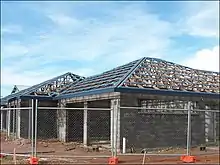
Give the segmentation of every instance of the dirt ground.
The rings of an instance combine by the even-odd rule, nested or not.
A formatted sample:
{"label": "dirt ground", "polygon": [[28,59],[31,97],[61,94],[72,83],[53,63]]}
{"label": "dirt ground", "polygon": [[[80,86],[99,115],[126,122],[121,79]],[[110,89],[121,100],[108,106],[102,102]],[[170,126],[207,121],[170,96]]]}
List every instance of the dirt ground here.
{"label": "dirt ground", "polygon": [[[38,164],[108,164],[108,158],[111,157],[111,152],[106,148],[98,146],[93,146],[85,148],[81,145],[76,143],[62,143],[55,140],[48,141],[38,141],[37,146],[37,154],[40,159]],[[14,147],[16,150],[16,154],[20,154],[27,155],[26,157],[21,157],[17,156],[16,158],[17,164],[28,164],[28,160],[29,156],[28,155],[31,151],[31,145],[30,141],[24,139],[18,140],[6,140],[5,134],[1,133],[1,153],[9,153],[13,154]],[[197,160],[195,164],[219,164],[219,147],[210,147],[205,151],[200,151],[199,148],[193,148],[191,154],[191,155],[196,156],[196,160]],[[145,160],[145,164],[185,164],[180,160],[180,156],[146,156]],[[118,155],[119,160],[119,164],[142,164],[143,156],[131,155]],[[168,149],[166,150],[162,150],[159,152],[153,152],[163,154],[177,153],[182,153],[182,154],[186,153],[185,149]],[[2,164],[9,164],[13,163],[12,156],[7,156],[0,159]]]}

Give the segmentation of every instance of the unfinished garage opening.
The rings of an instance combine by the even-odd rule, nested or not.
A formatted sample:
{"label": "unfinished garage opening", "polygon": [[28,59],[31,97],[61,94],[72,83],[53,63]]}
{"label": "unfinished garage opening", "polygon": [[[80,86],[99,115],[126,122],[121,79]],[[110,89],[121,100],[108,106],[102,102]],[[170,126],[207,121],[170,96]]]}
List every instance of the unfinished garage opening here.
{"label": "unfinished garage opening", "polygon": [[31,122],[31,111],[29,110],[21,110],[20,113],[20,135],[21,137],[26,139],[29,138],[30,138],[31,126],[30,128],[31,124],[30,126]]}
{"label": "unfinished garage opening", "polygon": [[[88,138],[90,142],[97,141],[110,141],[110,110],[95,110],[95,109],[93,110],[89,110],[88,113]],[[88,107],[91,108],[108,108],[110,109],[110,100],[99,100],[101,101],[96,101],[88,102]]]}
{"label": "unfinished garage opening", "polygon": [[10,133],[14,132],[13,131],[13,111],[15,110],[11,109],[13,110],[9,110],[10,120]]}
{"label": "unfinished garage opening", "polygon": [[[83,140],[83,110],[81,109],[77,110],[73,109],[75,110],[67,110],[67,141],[73,141],[80,142],[80,144]],[[73,103],[75,104],[70,103],[72,104],[67,104],[67,108],[83,108],[84,104],[82,103]]]}
{"label": "unfinished garage opening", "polygon": [[[57,106],[57,102],[55,101],[47,101],[39,100],[38,103],[39,108],[38,108],[37,120],[38,134],[38,138],[41,139],[56,139],[57,137],[57,111],[53,109],[48,109],[49,108],[51,107],[52,108]],[[47,109],[40,108],[41,107],[46,107]]]}
{"label": "unfinished garage opening", "polygon": [[[24,109],[20,110],[20,136],[21,138],[25,138],[26,139],[31,137],[31,109]],[[21,100],[20,105],[20,107],[31,107],[31,100]]]}
{"label": "unfinished garage opening", "polygon": [[[40,101],[42,100],[38,101],[37,127],[38,137],[36,138],[43,139],[53,139],[57,138],[57,114],[56,110],[52,109],[48,109],[49,107],[53,107],[57,106],[57,103],[52,101]],[[23,138],[31,138],[31,134],[32,114],[31,109],[24,109],[20,110],[20,136]],[[26,107],[31,106],[31,100],[27,101],[28,100],[25,100],[21,102],[21,107]],[[47,107],[47,109],[43,109],[40,107]],[[34,109],[35,111],[35,106]]]}
{"label": "unfinished garage opening", "polygon": [[16,122],[17,114],[15,109],[13,109],[14,108],[16,108],[16,106],[13,106],[11,107],[12,109],[10,111],[10,133],[16,133]]}
{"label": "unfinished garage opening", "polygon": [[5,130],[6,130],[6,122],[7,114],[7,110],[3,111],[1,111],[2,115],[2,122],[1,120],[2,124],[2,129]]}
{"label": "unfinished garage opening", "polygon": [[[93,143],[99,141],[110,141],[110,110],[104,110],[105,109],[110,109],[110,100],[102,100],[98,101],[83,102],[77,103],[71,103],[67,104],[66,108],[79,108],[79,110],[75,109],[71,110],[67,110],[67,141],[70,141],[83,142],[84,131],[87,133],[87,139],[88,143]],[[86,121],[87,126],[87,130],[84,130],[84,115],[86,112],[87,114],[87,123]],[[84,108],[86,103],[86,108],[95,108],[91,110],[89,109],[85,112],[82,108]]]}
{"label": "unfinished garage opening", "polygon": [[55,110],[39,110],[38,113],[38,138],[43,139],[50,139],[57,138],[57,130],[56,121],[57,115]]}

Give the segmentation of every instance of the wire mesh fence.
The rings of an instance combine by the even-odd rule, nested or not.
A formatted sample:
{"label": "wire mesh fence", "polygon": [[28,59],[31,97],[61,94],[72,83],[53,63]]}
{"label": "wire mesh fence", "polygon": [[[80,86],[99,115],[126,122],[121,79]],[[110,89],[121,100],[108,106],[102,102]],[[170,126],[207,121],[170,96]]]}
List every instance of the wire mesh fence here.
{"label": "wire mesh fence", "polygon": [[1,111],[1,131],[4,131],[5,132],[7,128],[6,125],[6,124],[7,110],[3,110],[5,111]]}
{"label": "wire mesh fence", "polygon": [[192,139],[191,144],[192,142],[192,147],[199,146],[205,146],[203,147],[212,146],[218,146],[219,144],[219,111],[217,110],[206,110],[196,109],[198,110],[193,110],[193,111],[197,117],[197,120],[192,120],[193,123],[196,123],[194,124],[192,124]]}
{"label": "wire mesh fence", "polygon": [[[134,107],[121,107],[121,121],[120,130],[121,130],[120,134],[121,148],[127,148],[122,152],[140,154],[145,151],[150,154],[162,154],[162,152],[172,154],[172,149],[178,149],[176,154],[183,154],[187,152],[181,149],[186,149],[187,145],[187,139],[188,117],[188,110],[186,109],[152,108]],[[123,144],[123,138],[125,139],[126,143],[127,144]],[[126,145],[126,147],[122,146]],[[170,152],[163,152],[168,151]]]}
{"label": "wire mesh fence", "polygon": [[211,146],[219,146],[219,110],[218,106],[206,108],[209,106],[200,109],[195,103],[191,102],[181,102],[183,101],[172,104],[158,104],[154,103],[152,104],[146,103],[139,107],[120,107],[120,126],[120,147],[124,155],[129,155],[133,154],[137,155],[141,153],[148,153],[145,155],[190,155],[193,148],[204,146],[204,147]]}
{"label": "wire mesh fence", "polygon": [[101,157],[106,157],[106,155],[110,155],[111,146],[110,145],[110,108],[102,108],[66,107],[44,107],[38,106],[37,125],[37,147],[37,153],[51,154],[68,155],[82,157],[94,156]]}
{"label": "wire mesh fence", "polygon": [[31,115],[32,109],[23,109],[21,110],[20,111],[20,137],[22,138],[31,140],[31,130],[32,128],[31,123],[32,119]]}
{"label": "wire mesh fence", "polygon": [[31,107],[23,107],[21,108],[2,108],[1,111],[1,132],[5,133],[7,141],[8,140],[14,140],[20,138],[21,136],[28,139],[29,130],[31,127],[31,126],[28,121],[31,120],[31,117],[25,114],[27,114],[31,112]]}
{"label": "wire mesh fence", "polygon": [[[41,154],[50,156],[56,154],[62,157],[68,155],[82,157],[100,157],[124,155],[130,155],[147,153],[147,155],[179,155],[190,154],[192,147],[201,146],[219,145],[219,109],[211,107],[201,108],[190,102],[180,102],[165,104],[152,102],[144,103],[139,107],[123,107],[118,105],[112,108],[89,108],[88,106],[80,107],[47,107],[39,106],[37,102],[32,101],[32,107],[12,108],[1,108],[1,133],[5,135],[6,141],[1,141],[3,149],[1,152],[6,152],[11,153],[14,147],[19,148],[17,152],[36,156]],[[16,142],[13,146],[10,140]]]}

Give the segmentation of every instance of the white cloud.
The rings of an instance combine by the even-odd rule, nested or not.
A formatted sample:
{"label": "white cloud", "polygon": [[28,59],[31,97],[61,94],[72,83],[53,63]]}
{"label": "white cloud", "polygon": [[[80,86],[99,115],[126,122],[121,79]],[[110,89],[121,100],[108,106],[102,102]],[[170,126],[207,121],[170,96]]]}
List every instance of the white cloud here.
{"label": "white cloud", "polygon": [[219,2],[215,1],[209,1],[203,2],[204,1],[200,1],[196,2],[189,2],[185,4],[187,4],[185,7],[184,18],[179,20],[179,28],[180,28],[186,33],[190,35],[196,36],[207,37],[215,37],[219,38]]}
{"label": "white cloud", "polygon": [[[88,76],[99,73],[117,66],[144,56],[152,56],[161,57],[171,44],[171,37],[176,35],[172,26],[169,22],[161,20],[156,14],[141,11],[136,8],[131,12],[132,7],[122,9],[108,13],[109,21],[97,18],[88,18],[80,19],[71,15],[65,14],[65,11],[53,12],[51,11],[45,14],[45,17],[50,19],[54,24],[53,30],[46,34],[42,32],[46,37],[39,36],[38,40],[30,38],[29,43],[4,43],[3,47],[4,49],[2,55],[6,63],[7,57],[20,57],[19,61],[10,61],[10,68],[8,68],[3,65],[2,74],[2,84],[5,85],[12,84],[33,85],[47,79],[69,71],[79,75]],[[86,65],[78,67],[57,65],[58,66],[47,66],[47,64],[55,62],[56,63],[66,60],[75,61],[84,61],[84,63],[92,63],[96,62],[92,69],[86,66]],[[43,64],[44,66],[43,71],[39,70]]]}
{"label": "white cloud", "polygon": [[[13,68],[9,67],[3,67],[1,71],[1,84],[4,86],[11,86],[11,88],[15,85],[20,85],[31,86],[42,82],[57,76],[71,71],[78,75],[85,76],[90,76],[90,75],[95,73],[94,70],[93,70],[89,68],[82,68],[74,70],[69,69],[67,70],[56,70],[58,68],[54,68],[46,69],[46,73],[44,69],[40,69],[36,72],[37,71],[32,71],[16,72]],[[10,87],[9,89],[4,91],[4,94],[2,91],[2,95],[4,96],[8,94],[9,94]],[[55,73],[54,71],[55,69],[56,71]]]}
{"label": "white cloud", "polygon": [[210,49],[203,49],[196,52],[195,55],[190,58],[184,62],[184,65],[197,69],[212,71],[215,71],[220,72],[219,55],[219,46],[216,46]]}
{"label": "white cloud", "polygon": [[[19,42],[11,41],[3,42],[2,48],[2,57],[4,60],[2,67],[2,85],[12,85],[17,84],[28,85],[32,85],[64,73],[69,72],[85,76],[89,76],[131,61],[139,58],[145,56],[162,58],[172,47],[173,37],[180,35],[180,31],[182,27],[177,30],[175,24],[163,20],[156,14],[141,10],[138,5],[134,7],[132,6],[110,11],[106,9],[105,17],[107,14],[107,19],[101,19],[98,17],[84,17],[80,18],[73,14],[67,13],[63,10],[56,9],[54,12],[50,7],[50,12],[42,12],[39,10],[33,10],[39,12],[42,17],[43,14],[45,20],[54,24],[50,25],[52,30],[45,32],[42,28],[27,39]],[[201,10],[197,9],[196,11],[200,11],[196,14],[190,10],[190,15],[181,21],[181,26],[186,24],[184,28],[185,32],[194,35],[215,36],[215,30],[216,24],[213,24],[214,30],[212,26],[205,26],[207,22],[213,23],[210,21],[210,13],[213,14],[209,9]],[[72,65],[64,65],[58,62],[67,61],[74,61]],[[84,61],[85,65],[76,67],[74,62]],[[94,62],[96,61],[95,65],[91,66],[86,65]],[[4,63],[10,63],[10,67],[6,67]],[[10,59],[19,57],[16,62]],[[56,66],[47,65],[47,64],[56,63]],[[38,38],[36,40],[36,34],[39,34]],[[204,24],[201,23],[204,18]],[[192,65],[188,61],[187,64]],[[202,15],[201,11],[205,12]]]}
{"label": "white cloud", "polygon": [[47,38],[41,41],[30,54],[46,54],[53,57],[49,60],[64,60],[66,59],[82,61],[90,61],[96,58],[106,56],[110,53],[113,60],[115,56],[121,60],[133,60],[142,56],[146,56],[146,54],[157,54],[162,56],[162,52],[168,47],[170,46],[170,37],[175,36],[175,32],[171,23],[161,20],[154,14],[138,11],[132,11],[133,15],[125,9],[117,12],[117,18],[113,14],[111,20],[83,19],[82,20],[62,14],[61,15],[55,14],[54,17],[48,16],[53,21],[57,22],[59,26],[58,25],[54,31],[47,35]]}
{"label": "white cloud", "polygon": [[1,84],[8,85],[12,85],[12,86],[17,84],[26,85],[35,85],[33,84],[39,83],[43,81],[48,79],[48,76],[47,78],[42,75],[33,74],[31,75],[32,74],[22,73],[18,73],[16,72],[12,69],[6,68],[5,70],[4,67],[1,71]]}
{"label": "white cloud", "polygon": [[[111,60],[117,58],[121,63],[136,59],[143,56],[150,56],[154,53],[157,57],[163,55],[163,53],[170,45],[172,36],[175,36],[174,30],[169,22],[160,20],[156,14],[149,13],[137,10],[136,8],[131,12],[131,6],[129,10],[126,8],[109,13],[109,21],[92,18],[86,19],[78,19],[77,17],[66,15],[65,11],[53,13],[51,11],[45,16],[51,19],[56,25],[51,32],[44,35],[40,35],[38,40],[31,41],[31,37],[29,43],[23,48],[19,45],[5,46],[5,50],[2,57],[12,56],[10,55],[19,56],[16,52],[20,52],[19,55],[28,51],[28,58],[27,56],[22,60],[20,66],[24,60],[26,62],[21,66],[30,65],[34,59],[36,65],[49,62],[56,62],[62,60],[91,61],[96,59],[101,56],[102,58],[111,56]],[[7,49],[11,47],[12,49]],[[108,61],[106,61],[105,66]]]}
{"label": "white cloud", "polygon": [[49,14],[48,17],[49,18],[56,24],[62,27],[65,27],[72,28],[77,25],[81,23],[76,19],[75,20],[72,16],[72,18],[66,15],[61,13],[62,14],[57,14],[57,13],[55,14]]}
{"label": "white cloud", "polygon": [[2,46],[1,53],[3,58],[8,58],[21,56],[24,57],[24,55],[28,53],[28,47],[25,46],[18,42],[17,43],[13,42],[15,43],[4,43],[3,41]]}
{"label": "white cloud", "polygon": [[2,34],[6,33],[13,34],[18,34],[23,32],[23,30],[21,26],[17,25],[4,25],[6,26],[1,26],[1,32]]}

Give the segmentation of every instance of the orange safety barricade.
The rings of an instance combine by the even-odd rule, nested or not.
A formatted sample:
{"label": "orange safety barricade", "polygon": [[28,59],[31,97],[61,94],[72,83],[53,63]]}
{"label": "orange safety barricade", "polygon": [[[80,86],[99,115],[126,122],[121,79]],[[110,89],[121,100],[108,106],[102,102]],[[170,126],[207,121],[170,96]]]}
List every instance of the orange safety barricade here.
{"label": "orange safety barricade", "polygon": [[38,158],[34,157],[31,157],[29,160],[31,161],[29,162],[31,165],[35,165],[38,164]]}
{"label": "orange safety barricade", "polygon": [[4,154],[0,154],[0,158],[2,158],[6,156]]}
{"label": "orange safety barricade", "polygon": [[181,156],[180,160],[185,163],[195,163],[196,161],[196,157],[194,156],[189,156],[185,155],[187,156]]}
{"label": "orange safety barricade", "polygon": [[117,165],[118,163],[118,158],[116,157],[110,157],[109,160],[109,165]]}

